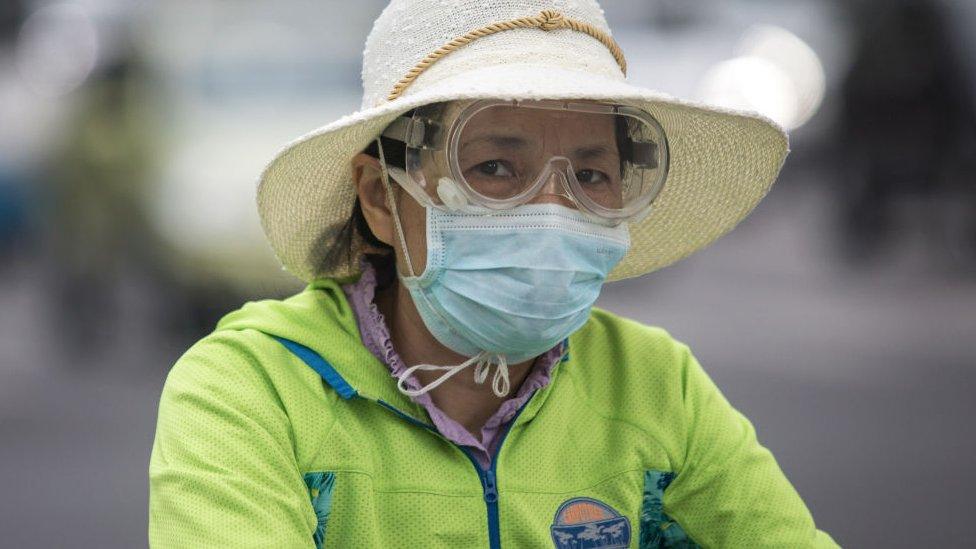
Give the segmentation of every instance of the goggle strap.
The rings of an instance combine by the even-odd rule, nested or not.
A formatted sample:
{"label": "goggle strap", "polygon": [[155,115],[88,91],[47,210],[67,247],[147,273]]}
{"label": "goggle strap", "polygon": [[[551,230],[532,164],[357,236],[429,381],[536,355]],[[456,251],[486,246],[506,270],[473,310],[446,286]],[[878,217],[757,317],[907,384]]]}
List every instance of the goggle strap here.
{"label": "goggle strap", "polygon": [[437,148],[443,132],[440,124],[430,120],[422,120],[408,116],[399,116],[382,131],[382,136],[405,143],[407,147],[419,149],[432,149]]}
{"label": "goggle strap", "polygon": [[640,167],[650,169],[656,169],[658,166],[658,145],[652,142],[628,140],[625,145],[622,145],[624,157],[634,165]]}
{"label": "goggle strap", "polygon": [[411,127],[411,117],[399,116],[384,129],[381,134],[383,136],[398,141],[406,143],[408,142],[408,133]]}

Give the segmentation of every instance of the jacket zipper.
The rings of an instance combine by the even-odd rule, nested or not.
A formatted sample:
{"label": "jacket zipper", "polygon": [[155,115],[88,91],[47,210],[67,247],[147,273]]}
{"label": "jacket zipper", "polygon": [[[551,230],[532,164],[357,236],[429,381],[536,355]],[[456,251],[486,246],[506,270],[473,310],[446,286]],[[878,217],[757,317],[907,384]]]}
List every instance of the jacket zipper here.
{"label": "jacket zipper", "polygon": [[[498,512],[497,469],[497,457],[507,436],[519,416],[536,395],[537,389],[518,409],[508,424],[498,443],[494,452],[490,457],[490,466],[487,470],[483,469],[471,453],[463,447],[447,439],[432,426],[414,418],[381,399],[373,400],[411,423],[429,430],[442,439],[456,447],[469,458],[477,471],[482,484],[487,509],[490,549],[501,549]],[[360,395],[334,369],[330,364],[312,350],[297,343],[277,336],[272,336],[311,367],[345,400]],[[569,359],[568,338],[563,341],[563,354],[558,362],[565,362]]]}
{"label": "jacket zipper", "polygon": [[489,469],[483,469],[470,451],[459,445],[455,444],[459,449],[467,455],[478,472],[482,482],[487,511],[490,549],[501,549],[498,504],[499,498],[496,481],[497,458],[508,434],[515,423],[518,417],[532,399],[531,396],[517,411],[508,424],[490,458],[490,465]]}
{"label": "jacket zipper", "polygon": [[499,496],[496,483],[497,457],[511,429],[514,425],[518,417],[535,395],[534,392],[517,411],[508,424],[490,458],[490,467],[486,469],[482,468],[472,453],[464,447],[449,440],[436,430],[436,428],[417,419],[401,411],[383,400],[377,400],[377,402],[412,423],[425,428],[457,448],[469,458],[478,473],[483,489],[483,497],[486,502],[490,549],[501,549],[498,503]]}

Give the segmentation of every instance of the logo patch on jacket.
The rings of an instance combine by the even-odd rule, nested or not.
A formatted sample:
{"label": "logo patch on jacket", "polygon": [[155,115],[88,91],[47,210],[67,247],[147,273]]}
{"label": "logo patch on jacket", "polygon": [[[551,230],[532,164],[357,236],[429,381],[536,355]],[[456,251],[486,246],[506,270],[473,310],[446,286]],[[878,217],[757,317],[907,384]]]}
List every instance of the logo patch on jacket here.
{"label": "logo patch on jacket", "polygon": [[556,549],[610,548],[624,548],[629,545],[631,537],[630,523],[627,517],[621,515],[609,505],[591,498],[577,497],[563,502],[556,512],[550,529]]}

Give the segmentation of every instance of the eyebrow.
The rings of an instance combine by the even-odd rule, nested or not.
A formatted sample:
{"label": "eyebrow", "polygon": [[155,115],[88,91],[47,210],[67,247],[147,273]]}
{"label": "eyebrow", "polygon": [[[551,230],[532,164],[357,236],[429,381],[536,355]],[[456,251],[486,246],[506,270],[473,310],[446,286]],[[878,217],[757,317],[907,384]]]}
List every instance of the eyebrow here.
{"label": "eyebrow", "polygon": [[506,149],[516,149],[526,147],[527,141],[520,137],[508,135],[489,134],[478,137],[466,142],[461,145],[462,149],[468,146],[487,141],[492,145]]}
{"label": "eyebrow", "polygon": [[573,154],[577,159],[586,160],[611,155],[611,150],[603,144],[599,145],[595,145],[582,147],[576,149]]}

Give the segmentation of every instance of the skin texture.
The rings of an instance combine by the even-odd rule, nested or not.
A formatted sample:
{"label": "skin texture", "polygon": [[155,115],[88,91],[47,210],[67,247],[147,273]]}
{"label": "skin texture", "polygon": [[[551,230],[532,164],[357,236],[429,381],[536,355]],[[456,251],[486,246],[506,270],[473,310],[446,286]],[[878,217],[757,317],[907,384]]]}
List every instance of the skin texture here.
{"label": "skin texture", "polygon": [[[613,143],[613,123],[594,123],[592,118],[561,116],[527,109],[518,113],[503,113],[493,118],[491,126],[472,126],[463,133],[461,170],[470,181],[477,174],[478,164],[503,156],[503,152],[487,147],[479,137],[501,134],[531,136],[536,144],[532,151],[524,171],[536,170],[550,155],[563,154],[572,157],[569,152],[603,143]],[[427,329],[417,310],[407,289],[398,282],[377,292],[375,302],[387,321],[394,346],[407,366],[423,363],[454,366],[470,358],[454,352],[440,343]],[[429,392],[433,402],[449,416],[457,421],[476,436],[504,399],[513,396],[529,372],[534,358],[521,363],[509,365],[511,391],[505,398],[497,397],[490,388],[494,367],[483,385],[473,380],[473,366],[457,374]],[[377,238],[395,249],[398,272],[406,276],[411,275],[395,230],[392,211],[387,200],[379,160],[361,152],[351,160],[353,178],[366,221]],[[414,273],[418,276],[426,267],[426,208],[391,180],[394,196]],[[575,208],[558,176],[551,176],[530,203],[551,202]],[[439,377],[443,372],[418,371],[415,375],[424,386]],[[497,163],[488,166],[490,175],[499,173]],[[615,157],[607,165],[613,165],[620,160]],[[481,164],[483,177],[486,166]]]}

